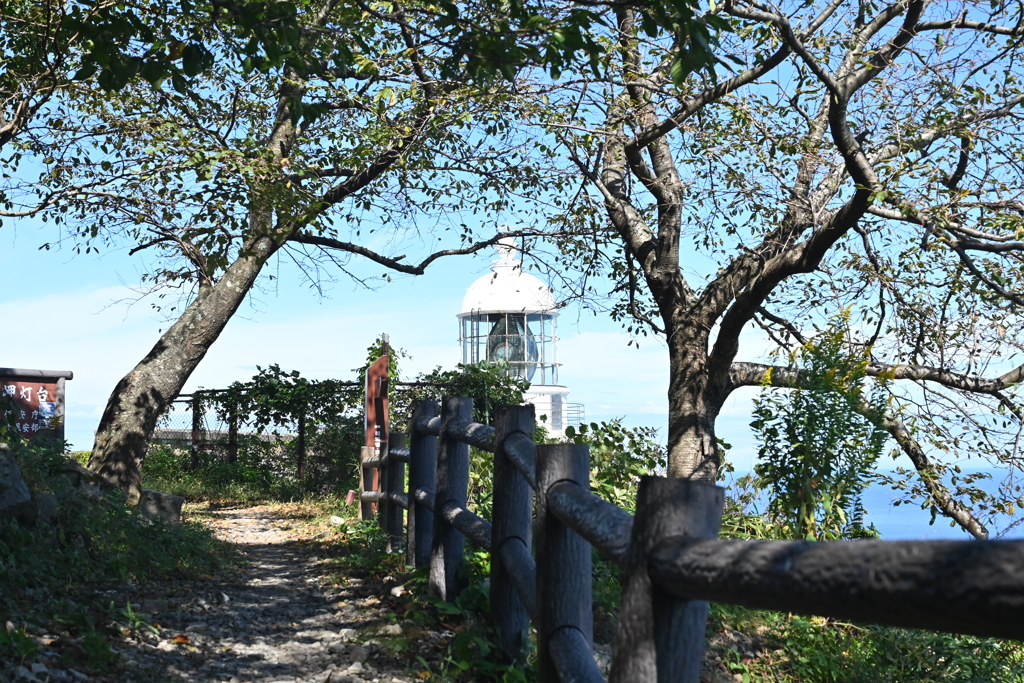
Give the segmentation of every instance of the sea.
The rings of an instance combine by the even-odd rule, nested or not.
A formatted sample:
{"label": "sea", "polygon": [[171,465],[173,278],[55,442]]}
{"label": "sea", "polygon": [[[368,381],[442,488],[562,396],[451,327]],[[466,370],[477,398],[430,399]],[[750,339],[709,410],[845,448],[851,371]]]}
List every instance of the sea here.
{"label": "sea", "polygon": [[[956,525],[951,526],[949,519],[937,514],[933,522],[929,509],[922,509],[919,504],[892,505],[900,496],[887,486],[873,485],[864,491],[862,502],[867,512],[867,524],[873,524],[880,533],[883,540],[973,540],[972,536]],[[1004,530],[1011,526],[1013,518],[1002,516],[990,522],[986,522],[991,538],[1024,539],[1024,523],[1013,527],[1000,536]],[[1006,471],[991,470],[989,479],[980,480],[976,485],[983,490],[994,492]]]}

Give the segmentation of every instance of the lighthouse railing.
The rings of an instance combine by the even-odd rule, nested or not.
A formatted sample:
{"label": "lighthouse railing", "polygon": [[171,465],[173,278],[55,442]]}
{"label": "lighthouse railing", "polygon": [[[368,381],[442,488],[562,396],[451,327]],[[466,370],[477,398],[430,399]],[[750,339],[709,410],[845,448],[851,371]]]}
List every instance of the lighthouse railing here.
{"label": "lighthouse railing", "polygon": [[[408,505],[407,558],[412,565],[430,568],[429,590],[446,600],[454,600],[460,588],[457,580],[466,538],[491,552],[490,615],[506,649],[522,663],[528,646],[530,622],[536,627],[539,681],[604,681],[592,652],[591,546],[623,569],[622,590],[610,675],[612,683],[643,681],[698,683],[703,652],[709,600],[756,608],[789,611],[889,625],[1013,639],[1024,639],[1024,541],[858,541],[854,542],[742,541],[717,538],[725,491],[708,483],[658,477],[641,477],[635,517],[589,491],[589,446],[576,444],[535,444],[533,406],[500,407],[493,427],[471,422],[472,398],[446,398],[440,403],[422,400],[414,410],[408,451],[409,484]],[[494,454],[492,523],[467,508],[471,445]]]}

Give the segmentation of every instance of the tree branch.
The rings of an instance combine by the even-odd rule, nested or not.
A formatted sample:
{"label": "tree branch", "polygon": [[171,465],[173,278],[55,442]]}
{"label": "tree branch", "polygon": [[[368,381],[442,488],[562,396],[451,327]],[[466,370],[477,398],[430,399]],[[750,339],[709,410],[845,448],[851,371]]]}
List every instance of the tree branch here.
{"label": "tree branch", "polygon": [[789,321],[768,311],[764,306],[759,306],[757,311],[760,315],[768,320],[777,324],[784,328],[796,341],[802,345],[806,345],[807,341],[800,331]]}
{"label": "tree branch", "polygon": [[683,105],[655,126],[646,128],[636,135],[626,143],[627,151],[643,148],[652,142],[663,137],[680,126],[686,120],[709,104],[718,100],[730,93],[756,80],[782,63],[791,53],[790,46],[784,45],[761,64],[750,68],[743,72],[710,88],[706,89],[696,96],[685,101]]}
{"label": "tree branch", "polygon": [[1003,26],[966,19],[966,9],[958,19],[922,22],[916,26],[915,30],[921,32],[926,31],[956,29],[962,28],[999,35],[1014,36],[1024,35],[1024,27],[1020,24],[1014,27]]}
{"label": "tree branch", "polygon": [[499,233],[486,240],[476,242],[466,247],[442,250],[431,254],[417,264],[402,263],[406,256],[389,257],[357,244],[322,236],[297,233],[288,238],[288,242],[317,246],[326,249],[338,250],[359,255],[395,271],[412,275],[422,275],[430,264],[442,257],[456,255],[464,255],[476,253],[487,247],[497,244],[499,240],[508,237],[528,237],[549,236],[549,233],[527,230],[519,230]]}

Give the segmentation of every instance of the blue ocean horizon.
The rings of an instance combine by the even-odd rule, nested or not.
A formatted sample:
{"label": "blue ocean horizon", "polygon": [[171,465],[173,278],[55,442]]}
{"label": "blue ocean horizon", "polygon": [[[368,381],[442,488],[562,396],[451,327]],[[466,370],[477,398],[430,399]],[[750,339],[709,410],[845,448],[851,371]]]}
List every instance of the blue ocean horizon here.
{"label": "blue ocean horizon", "polygon": [[[897,507],[892,504],[900,496],[887,486],[874,485],[865,490],[862,501],[867,513],[867,524],[873,524],[880,533],[883,540],[973,540],[972,536],[957,526],[951,526],[948,518],[938,515],[931,525],[931,511],[921,508],[919,504],[903,504]],[[1005,471],[981,469],[976,471],[991,473],[991,478],[979,481],[978,486],[987,491],[994,491]],[[987,525],[992,540],[1012,522],[1012,518],[1004,516]],[[1024,539],[1024,523],[1006,533],[1005,539]],[[736,472],[734,476],[739,477],[744,473]]]}

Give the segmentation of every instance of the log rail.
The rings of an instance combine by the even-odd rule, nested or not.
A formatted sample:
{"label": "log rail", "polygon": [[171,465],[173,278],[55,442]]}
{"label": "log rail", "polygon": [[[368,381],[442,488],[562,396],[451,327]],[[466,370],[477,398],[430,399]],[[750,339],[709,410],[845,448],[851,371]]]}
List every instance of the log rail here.
{"label": "log rail", "polygon": [[[650,476],[641,478],[635,517],[589,491],[589,447],[575,444],[536,445],[533,406],[501,407],[493,427],[472,422],[472,398],[446,398],[442,402],[420,401],[412,415],[409,449],[393,433],[391,449],[374,466],[382,467],[382,492],[372,494],[381,504],[381,522],[396,546],[403,537],[403,512],[409,511],[405,546],[409,564],[430,568],[429,590],[447,601],[455,599],[466,538],[491,553],[491,617],[507,649],[522,660],[531,623],[537,633],[538,677],[541,683],[604,681],[592,655],[591,546],[623,569],[623,589],[609,681],[616,683],[647,681],[698,683],[709,601],[907,627],[1024,640],[1024,541],[840,541],[836,542],[748,541],[717,539],[725,491],[710,484]],[[467,500],[471,446],[494,454],[492,524],[469,509]],[[403,490],[406,462],[409,468],[407,493]]]}

